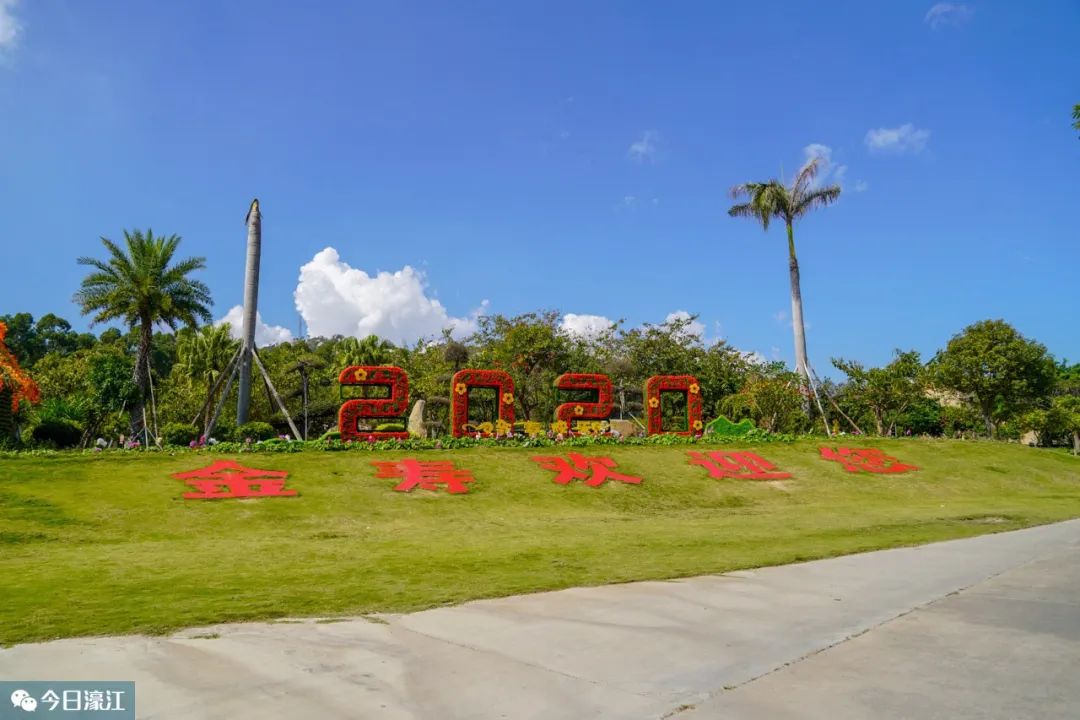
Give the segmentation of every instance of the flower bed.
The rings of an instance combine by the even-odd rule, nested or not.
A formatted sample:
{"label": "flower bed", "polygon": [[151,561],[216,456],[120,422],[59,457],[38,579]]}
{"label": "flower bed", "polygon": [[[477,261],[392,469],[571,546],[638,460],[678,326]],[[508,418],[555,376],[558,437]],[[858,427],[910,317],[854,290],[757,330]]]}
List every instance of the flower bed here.
{"label": "flower bed", "polygon": [[[646,381],[644,393],[647,417],[647,431],[650,436],[661,433],[688,436],[700,435],[703,430],[700,384],[693,375],[660,375],[651,377]],[[665,431],[663,427],[661,394],[665,392],[677,392],[685,394],[687,407],[687,431]]]}

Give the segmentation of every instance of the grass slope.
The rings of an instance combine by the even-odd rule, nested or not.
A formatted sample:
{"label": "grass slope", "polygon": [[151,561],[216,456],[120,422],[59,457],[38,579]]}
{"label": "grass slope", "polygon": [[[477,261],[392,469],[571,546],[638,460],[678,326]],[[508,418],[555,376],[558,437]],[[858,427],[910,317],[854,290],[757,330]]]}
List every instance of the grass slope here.
{"label": "grass slope", "polygon": [[645,477],[643,485],[559,486],[529,459],[537,450],[493,448],[419,453],[421,459],[452,459],[477,477],[469,495],[391,492],[394,481],[375,479],[371,459],[392,459],[403,454],[360,452],[244,455],[234,458],[253,467],[288,470],[300,497],[251,500],[183,501],[184,485],[169,474],[209,464],[206,454],[22,457],[0,460],[0,644],[73,636],[142,632],[159,633],[185,626],[289,616],[404,611],[478,598],[575,586],[712,573],[979,534],[1080,516],[1080,461],[1067,455],[1002,444],[910,440],[873,443],[924,470],[901,476],[856,475],[818,457],[816,442],[762,444],[751,448],[796,477],[779,483],[710,479],[704,469],[686,464],[686,447],[624,447],[585,449],[584,453],[610,455],[624,472]]}

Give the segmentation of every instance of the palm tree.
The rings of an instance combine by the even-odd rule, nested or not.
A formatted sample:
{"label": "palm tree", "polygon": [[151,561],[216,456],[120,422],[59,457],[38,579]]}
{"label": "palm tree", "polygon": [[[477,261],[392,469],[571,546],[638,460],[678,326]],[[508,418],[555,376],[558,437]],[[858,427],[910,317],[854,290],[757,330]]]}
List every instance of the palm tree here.
{"label": "palm tree", "polygon": [[792,312],[792,320],[796,359],[796,371],[809,385],[809,375],[798,262],[794,243],[793,224],[812,209],[829,205],[839,197],[842,189],[838,186],[818,187],[814,182],[818,172],[818,158],[812,158],[799,171],[790,186],[786,186],[779,180],[746,183],[734,187],[731,192],[733,199],[746,195],[749,201],[734,205],[728,210],[731,217],[749,217],[758,220],[767,232],[772,217],[785,221],[788,241]]}
{"label": "palm tree", "polygon": [[193,328],[201,321],[211,321],[209,307],[212,303],[209,289],[202,282],[188,278],[189,273],[205,268],[205,257],[186,258],[170,265],[181,238],[177,235],[154,237],[149,228],[145,233],[124,231],[126,250],[107,238],[101,238],[109,257],[105,260],[81,256],[77,263],[94,268],[83,280],[80,289],[73,297],[84,315],[93,313],[92,323],[121,319],[131,328],[138,328],[140,335],[133,376],[138,388],[130,425],[133,435],[141,429],[145,402],[150,386],[149,355],[155,324],[162,323],[176,331],[179,322]]}
{"label": "palm tree", "polygon": [[1073,124],[1074,129],[1080,130],[1080,102],[1074,106],[1072,112]]}
{"label": "palm tree", "polygon": [[341,369],[353,365],[382,365],[390,362],[395,348],[393,344],[374,335],[369,335],[361,340],[354,337],[346,337],[339,342],[335,351],[335,361]]}
{"label": "palm tree", "polygon": [[205,385],[206,398],[203,407],[203,427],[208,423],[221,376],[229,365],[236,352],[239,342],[231,337],[231,327],[227,324],[203,326],[198,332],[179,334],[177,341],[177,363],[172,372],[180,372],[192,384],[201,383]]}

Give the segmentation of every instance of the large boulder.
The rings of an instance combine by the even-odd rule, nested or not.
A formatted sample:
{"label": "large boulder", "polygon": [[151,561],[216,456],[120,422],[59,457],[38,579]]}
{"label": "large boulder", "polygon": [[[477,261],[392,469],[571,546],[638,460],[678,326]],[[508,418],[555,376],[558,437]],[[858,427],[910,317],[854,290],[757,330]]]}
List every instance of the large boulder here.
{"label": "large boulder", "polygon": [[415,403],[409,416],[407,424],[407,429],[410,435],[421,438],[426,436],[426,429],[424,423],[424,417],[425,400],[419,398]]}
{"label": "large boulder", "polygon": [[644,431],[639,425],[629,420],[611,419],[609,425],[611,430],[617,432],[622,436],[627,437],[639,435],[643,435]]}

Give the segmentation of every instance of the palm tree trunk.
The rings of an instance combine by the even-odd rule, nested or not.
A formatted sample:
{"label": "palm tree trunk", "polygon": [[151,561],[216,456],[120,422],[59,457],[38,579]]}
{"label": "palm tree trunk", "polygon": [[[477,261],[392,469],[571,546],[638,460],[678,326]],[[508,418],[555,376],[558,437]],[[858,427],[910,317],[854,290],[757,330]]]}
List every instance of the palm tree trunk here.
{"label": "palm tree trunk", "polygon": [[809,386],[809,374],[800,283],[800,275],[793,236],[793,227],[790,220],[787,224],[787,230],[789,249],[789,268],[791,289],[792,321],[796,360],[796,372],[803,377]]}
{"label": "palm tree trunk", "polygon": [[1075,430],[1072,432],[1073,448],[1073,455],[1080,455],[1080,430]]}
{"label": "palm tree trunk", "polygon": [[257,202],[253,202],[248,218],[248,231],[242,330],[242,350],[238,389],[237,426],[248,423],[251,394],[252,358],[255,342],[254,338],[256,326],[260,259],[261,251],[261,216]]}
{"label": "palm tree trunk", "polygon": [[129,426],[131,437],[136,438],[142,430],[145,403],[145,399],[149,391],[149,365],[152,340],[152,321],[148,318],[142,318],[140,326],[140,337],[133,376],[137,389],[136,397],[132,408]]}

